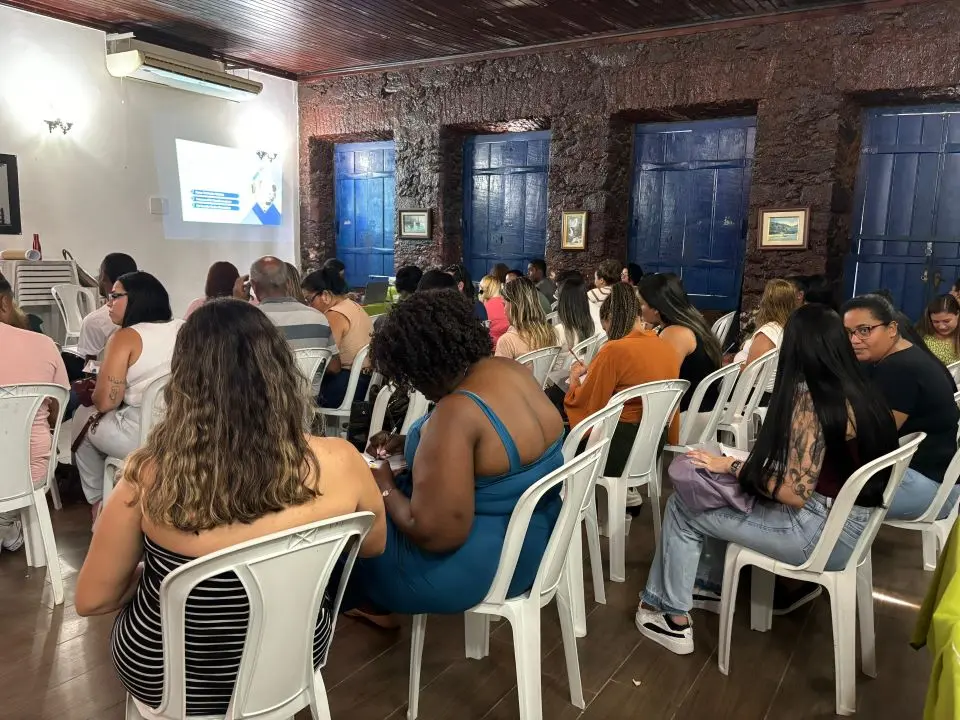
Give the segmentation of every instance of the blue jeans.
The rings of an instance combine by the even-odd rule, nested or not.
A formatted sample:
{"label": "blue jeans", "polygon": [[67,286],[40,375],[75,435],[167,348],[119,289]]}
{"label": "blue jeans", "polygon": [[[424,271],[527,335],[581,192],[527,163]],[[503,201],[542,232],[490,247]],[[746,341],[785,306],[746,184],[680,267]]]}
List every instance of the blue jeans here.
{"label": "blue jeans", "polygon": [[[895,495],[885,519],[898,520],[906,520],[915,519],[925,512],[940,488],[940,484],[911,468],[907,468],[903,480]],[[956,484],[951,491],[939,514],[937,519],[945,519],[956,505],[960,496],[960,484]]]}
{"label": "blue jeans", "polygon": [[[813,551],[824,527],[829,510],[824,496],[814,493],[803,508],[797,509],[772,501],[759,501],[749,515],[728,507],[698,513],[692,512],[675,492],[666,503],[661,536],[641,600],[646,604],[672,615],[684,615],[691,609],[694,585],[718,593],[722,585],[726,544],[731,541],[789,564],[802,564]],[[869,518],[870,509],[854,506],[827,565],[828,570],[841,569],[849,558]]]}

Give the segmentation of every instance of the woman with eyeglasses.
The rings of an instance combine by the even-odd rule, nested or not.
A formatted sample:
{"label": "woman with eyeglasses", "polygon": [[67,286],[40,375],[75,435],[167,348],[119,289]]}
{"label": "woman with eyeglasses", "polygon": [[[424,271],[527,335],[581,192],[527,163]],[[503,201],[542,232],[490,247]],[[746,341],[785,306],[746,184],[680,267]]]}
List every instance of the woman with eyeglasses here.
{"label": "woman with eyeglasses", "polygon": [[[857,358],[863,365],[875,388],[884,398],[891,411],[901,436],[922,431],[928,435],[917,450],[887,514],[888,519],[913,519],[921,515],[929,506],[957,449],[957,430],[960,413],[954,401],[955,385],[946,369],[925,347],[910,342],[902,335],[896,312],[888,300],[878,295],[866,295],[849,300],[842,308],[844,324]],[[952,492],[940,515],[941,519],[947,516],[960,497],[960,484]]]}
{"label": "woman with eyeglasses", "polygon": [[178,333],[183,324],[181,319],[173,319],[168,293],[162,284],[151,274],[139,271],[123,275],[116,281],[107,297],[110,320],[121,328],[113,334],[108,342],[93,394],[93,407],[90,411],[78,410],[75,416],[75,460],[86,499],[91,504],[94,522],[99,514],[102,499],[103,475],[107,457],[124,458],[138,447],[140,438],[140,416],[144,392],[151,383],[170,372],[171,361]]}

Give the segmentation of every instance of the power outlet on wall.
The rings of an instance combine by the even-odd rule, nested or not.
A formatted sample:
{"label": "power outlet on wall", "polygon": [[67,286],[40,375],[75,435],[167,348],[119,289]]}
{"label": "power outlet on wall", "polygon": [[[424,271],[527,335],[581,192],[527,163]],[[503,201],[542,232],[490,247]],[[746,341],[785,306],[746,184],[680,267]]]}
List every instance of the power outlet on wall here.
{"label": "power outlet on wall", "polygon": [[168,201],[166,198],[158,197],[151,197],[149,200],[149,210],[152,215],[166,215],[168,212]]}

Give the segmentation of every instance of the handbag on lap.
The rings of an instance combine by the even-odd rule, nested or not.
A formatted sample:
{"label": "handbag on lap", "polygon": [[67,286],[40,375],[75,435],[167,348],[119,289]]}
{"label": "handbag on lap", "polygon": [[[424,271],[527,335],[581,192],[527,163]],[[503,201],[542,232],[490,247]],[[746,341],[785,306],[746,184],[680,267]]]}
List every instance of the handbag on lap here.
{"label": "handbag on lap", "polygon": [[[751,513],[757,499],[743,490],[737,477],[729,473],[715,473],[705,468],[696,467],[685,453],[674,458],[668,469],[668,474],[677,493],[687,507],[696,512],[702,512],[723,507],[730,507],[744,513]],[[722,455],[721,447],[716,443],[705,443],[690,447],[715,455]]]}

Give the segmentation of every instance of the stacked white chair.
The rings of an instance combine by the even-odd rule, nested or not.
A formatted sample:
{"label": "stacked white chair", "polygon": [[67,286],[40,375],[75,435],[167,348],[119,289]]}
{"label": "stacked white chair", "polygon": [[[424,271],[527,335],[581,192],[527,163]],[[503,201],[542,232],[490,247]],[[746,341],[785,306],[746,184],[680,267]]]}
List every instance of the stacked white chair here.
{"label": "stacked white chair", "polygon": [[[618,402],[607,406],[587,417],[571,429],[564,442],[562,450],[565,463],[573,460],[581,443],[587,438],[587,449],[612,438],[623,409],[623,402]],[[586,618],[582,547],[582,538],[578,527],[573,536],[565,575],[570,583],[570,596],[573,607],[575,635],[583,638],[586,634]],[[580,520],[586,527],[595,601],[600,604],[606,603],[595,493],[591,493],[586,499],[580,515]],[[600,460],[601,474],[606,463],[607,453]]]}
{"label": "stacked white chair", "polygon": [[958,508],[956,502],[945,519],[937,519],[942,511],[950,493],[960,478],[960,450],[958,450],[948,467],[938,490],[927,509],[917,518],[910,520],[885,520],[884,524],[896,528],[922,532],[923,569],[931,572],[936,569],[939,555],[945,546],[958,514]]}
{"label": "stacked white chair", "polygon": [[[150,432],[164,415],[166,411],[166,405],[163,395],[163,391],[170,379],[170,374],[168,373],[150,383],[144,391],[141,408],[139,448],[145,445]],[[103,483],[102,501],[105,501],[115,485],[117,476],[124,466],[125,458],[119,458],[110,456],[105,460]]]}
{"label": "stacked white chair", "polygon": [[545,388],[550,373],[561,350],[560,346],[553,346],[529,352],[518,357],[515,360],[522,365],[530,367],[536,380],[540,384],[541,388]]}
{"label": "stacked white chair", "polygon": [[[486,598],[465,613],[465,637],[467,658],[480,659],[489,655],[490,616],[507,618],[512,628],[521,720],[542,720],[541,678],[541,644],[540,629],[541,609],[555,598],[559,614],[572,704],[582,710],[585,706],[582,690],[571,600],[568,594],[569,584],[562,577],[574,532],[579,529],[579,518],[586,499],[594,490],[601,459],[606,454],[609,440],[595,445],[573,460],[529,487],[519,499],[509,522],[497,572]],[[528,592],[513,598],[506,598],[531,518],[538,503],[547,494],[561,486],[564,492],[561,511],[542,558],[534,583]],[[420,677],[427,615],[415,615],[413,621],[407,719],[414,720],[418,717]]]}
{"label": "stacked white chair", "polygon": [[[876,668],[872,586],[871,546],[913,455],[925,434],[916,433],[901,439],[901,448],[863,466],[848,479],[833,503],[821,535],[808,560],[800,565],[791,565],[733,543],[727,546],[721,601],[718,659],[720,672],[728,675],[732,628],[740,571],[744,566],[754,566],[751,582],[751,628],[764,632],[771,629],[774,581],[777,576],[816,583],[825,587],[830,597],[834,644],[836,684],[836,711],[839,716],[855,713],[856,696],[855,671],[856,652],[855,648],[857,617],[859,611],[863,673],[876,677]],[[824,570],[860,492],[869,479],[886,468],[891,468],[881,506],[871,509],[870,517],[845,567],[836,571]]]}
{"label": "stacked white chair", "polygon": [[[55,483],[56,449],[69,391],[61,386],[48,384],[0,386],[0,456],[3,460],[3,470],[0,474],[0,512],[19,511],[23,527],[27,564],[32,567],[48,567],[56,606],[65,602],[61,568],[49,510],[47,506],[46,493],[51,483]],[[58,406],[57,418],[53,428],[50,460],[45,484],[35,489],[32,481],[30,448],[32,426],[41,405],[48,400],[56,402]]]}
{"label": "stacked white chair", "polygon": [[605,488],[607,495],[607,521],[609,541],[610,578],[616,582],[625,582],[626,506],[627,490],[647,485],[653,521],[655,540],[659,542],[661,525],[659,452],[661,440],[690,384],[685,380],[668,380],[647,383],[630,388],[614,395],[606,407],[618,404],[622,405],[638,399],[642,401],[643,412],[637,433],[622,474],[618,477],[600,476],[596,484]]}
{"label": "stacked white chair", "polygon": [[350,370],[347,388],[343,401],[336,407],[319,407],[316,414],[323,419],[324,428],[329,430],[328,423],[334,423],[336,428],[336,435],[343,438],[347,437],[347,427],[355,394],[369,350],[370,345],[366,345],[357,352]]}
{"label": "stacked white chair", "polygon": [[717,320],[712,327],[713,334],[722,342],[730,328],[736,316],[736,312],[730,312]]}
{"label": "stacked white chair", "polygon": [[[187,563],[168,574],[159,588],[164,662],[163,693],[160,706],[155,710],[127,695],[125,720],[186,720],[185,603],[195,586],[207,579],[232,570],[248,590],[250,612],[248,629],[233,695],[224,719],[290,720],[300,710],[309,706],[313,718],[330,720],[330,710],[320,669],[313,670],[313,631],[320,611],[321,603],[337,561],[346,552],[346,564],[341,577],[332,614],[331,640],[341,600],[361,542],[373,524],[374,514],[363,511],[279,532],[218,551]],[[320,666],[326,665],[329,643]],[[204,716],[202,720],[214,720],[213,716]]]}
{"label": "stacked white chair", "polygon": [[778,350],[772,349],[759,357],[742,370],[738,380],[718,426],[718,431],[730,433],[733,437],[733,446],[746,452],[750,449],[751,431],[754,415],[771,376],[776,370]]}

